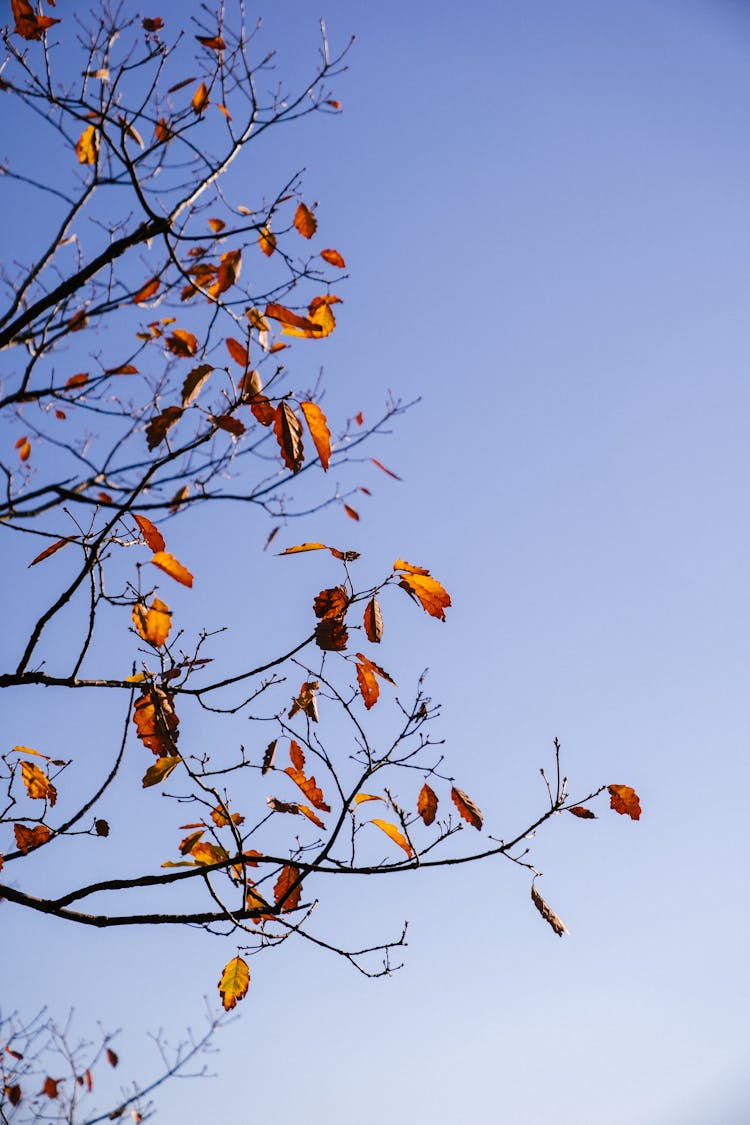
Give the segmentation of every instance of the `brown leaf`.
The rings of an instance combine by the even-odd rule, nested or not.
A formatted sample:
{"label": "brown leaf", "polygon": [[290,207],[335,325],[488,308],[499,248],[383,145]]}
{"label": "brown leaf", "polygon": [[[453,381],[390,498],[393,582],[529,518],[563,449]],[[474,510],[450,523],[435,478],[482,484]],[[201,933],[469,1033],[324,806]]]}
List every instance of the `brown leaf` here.
{"label": "brown leaf", "polygon": [[235,284],[241,274],[241,249],[227,251],[222,254],[217,274],[216,281],[207,291],[210,296],[214,298],[225,292]]}
{"label": "brown leaf", "polygon": [[194,94],[191,101],[192,108],[196,114],[200,115],[209,103],[209,94],[205,83],[201,82]]}
{"label": "brown leaf", "polygon": [[197,35],[195,37],[201,44],[207,48],[218,52],[224,50],[226,46],[225,42],[219,34],[209,37]]}
{"label": "brown leaf", "polygon": [[241,957],[237,956],[226,964],[223,971],[218,986],[223,1007],[225,1011],[232,1010],[247,994],[250,979],[248,966]]}
{"label": "brown leaf", "polygon": [[44,844],[50,839],[51,833],[49,828],[42,824],[35,826],[32,830],[21,824],[14,824],[14,834],[17,846],[22,853],[26,854],[32,849],[40,846]]}
{"label": "brown leaf", "polygon": [[66,381],[65,388],[74,388],[85,385],[88,381],[88,373],[78,373],[69,377]]}
{"label": "brown leaf", "polygon": [[169,755],[171,756],[159,757],[155,762],[147,771],[142,780],[142,788],[151,787],[160,783],[171,773],[183,759],[178,755]]}
{"label": "brown leaf", "polygon": [[275,412],[274,431],[286,467],[294,473],[298,472],[302,465],[304,457],[302,438],[302,428],[298,418],[287,402],[283,401],[278,406]]}
{"label": "brown leaf", "polygon": [[389,469],[376,458],[370,458],[371,462],[382,471],[394,479],[398,481],[403,480],[395,473]]}
{"label": "brown leaf", "polygon": [[164,688],[153,685],[144,689],[135,704],[133,719],[137,732],[137,736],[146,747],[161,757],[176,756],[176,745],[179,735],[179,720],[174,709],[173,698],[170,692]]}
{"label": "brown leaf", "polygon": [[596,815],[589,809],[582,806],[576,806],[568,809],[568,811],[575,816],[582,819],[596,819]]}
{"label": "brown leaf", "polygon": [[198,343],[196,336],[188,331],[183,329],[175,329],[172,334],[165,339],[166,347],[175,355],[182,358],[188,358],[196,354]]}
{"label": "brown leaf", "polygon": [[454,786],[451,791],[451,797],[462,818],[478,830],[481,830],[483,820],[481,812],[474,802],[461,790]]}
{"label": "brown leaf", "polygon": [[328,248],[321,251],[320,256],[329,264],[334,267],[342,269],[345,268],[346,263],[343,257],[337,250]]}
{"label": "brown leaf", "polygon": [[25,761],[21,763],[22,779],[29,797],[33,799],[41,799],[49,802],[50,806],[54,806],[57,798],[57,790],[48,777],[37,765]]}
{"label": "brown leaf", "polygon": [[638,796],[633,788],[625,785],[614,784],[607,786],[610,794],[610,807],[619,814],[629,816],[634,820],[639,820],[641,815],[641,808]]}
{"label": "brown leaf", "polygon": [[341,617],[345,613],[348,603],[348,596],[345,587],[338,586],[333,588],[324,589],[314,598],[313,605],[315,616],[321,619]]}
{"label": "brown leaf", "polygon": [[167,144],[173,137],[173,133],[166,118],[160,118],[155,125],[154,136],[156,144]]}
{"label": "brown leaf", "polygon": [[164,27],[164,20],[160,17],[153,18],[144,18],[142,21],[142,25],[143,29],[150,33],[156,32]]}
{"label": "brown leaf", "polygon": [[108,1061],[110,1065],[114,1068],[118,1065],[119,1059],[118,1055],[109,1047],[106,1050],[106,1056]]}
{"label": "brown leaf", "polygon": [[154,277],[143,285],[132,298],[132,303],[137,304],[143,304],[152,298],[157,292],[160,285],[160,281],[158,277]]}
{"label": "brown leaf", "polygon": [[317,220],[313,212],[301,201],[296,210],[293,221],[295,227],[300,234],[305,238],[309,240],[314,235],[317,228]]}
{"label": "brown leaf", "polygon": [[268,257],[272,255],[276,248],[276,240],[275,236],[267,226],[264,226],[259,233],[258,244],[262,252]]}
{"label": "brown leaf", "polygon": [[300,812],[299,806],[295,803],[290,803],[282,801],[275,797],[269,796],[266,800],[267,805],[274,812],[293,814],[295,815]]}
{"label": "brown leaf", "polygon": [[209,416],[212,423],[217,427],[229,433],[235,437],[240,437],[246,432],[246,428],[241,420],[230,414],[224,414],[219,416],[211,415]]}
{"label": "brown leaf", "polygon": [[241,825],[244,821],[244,817],[238,813],[234,813],[229,816],[222,806],[216,806],[211,813],[211,818],[217,827],[225,827],[231,823],[237,826]]}
{"label": "brown leaf", "polygon": [[198,396],[208,378],[215,368],[208,364],[200,364],[189,372],[183,384],[182,391],[182,407],[183,409],[192,404]]}
{"label": "brown leaf", "polygon": [[562,935],[570,932],[562,921],[551,909],[543,899],[532,882],[531,893],[531,898],[536,908],[558,936]]}
{"label": "brown leaf", "polygon": [[192,587],[193,583],[193,575],[172,555],[164,551],[160,551],[155,553],[151,560],[152,564],[156,566],[171,577],[176,581],[188,587]]}
{"label": "brown leaf", "polygon": [[248,349],[235,338],[230,337],[225,340],[227,349],[232,359],[244,368],[248,366],[249,358]]}
{"label": "brown leaf", "polygon": [[406,838],[394,825],[381,819],[373,819],[369,822],[376,825],[394,841],[398,846],[404,850],[410,859],[413,855],[413,851]]}
{"label": "brown leaf", "polygon": [[40,1093],[45,1094],[48,1098],[53,1099],[58,1098],[58,1087],[62,1079],[55,1080],[48,1076],[45,1079],[42,1089]]}
{"label": "brown leaf", "polygon": [[313,806],[315,808],[323,812],[330,812],[330,806],[325,802],[322,790],[318,787],[314,776],[307,778],[301,770],[297,769],[293,766],[285,767],[284,772],[294,781]]}
{"label": "brown leaf", "polygon": [[171,514],[176,514],[181,508],[183,503],[189,494],[189,486],[186,484],[179,488],[172,498],[169,509]]}
{"label": "brown leaf", "polygon": [[379,602],[374,596],[367,604],[364,614],[364,628],[369,641],[372,643],[380,643],[383,633],[383,625]]}
{"label": "brown leaf", "polygon": [[297,713],[301,711],[308,715],[314,722],[318,722],[318,714],[317,703],[315,693],[319,687],[319,681],[306,681],[302,685],[298,696],[293,699],[292,706],[288,714],[288,718],[293,718]]}
{"label": "brown leaf", "polygon": [[273,426],[276,420],[276,411],[267,398],[261,394],[255,394],[249,401],[251,411],[256,420],[262,425],[266,427]]}
{"label": "brown leaf", "polygon": [[16,1084],[5,1086],[5,1093],[11,1106],[16,1106],[22,1101],[22,1091],[20,1085],[16,1083]]}
{"label": "brown leaf", "polygon": [[149,548],[156,553],[165,550],[165,540],[161,534],[155,526],[147,517],[134,514],[134,518],[139,528],[142,537]]}
{"label": "brown leaf", "polygon": [[307,318],[299,315],[293,312],[284,306],[276,303],[270,303],[266,305],[265,313],[265,317],[276,320],[282,325],[282,330],[294,328],[299,329],[301,334],[306,334],[313,335],[314,331],[314,324]]}
{"label": "brown leaf", "polygon": [[44,31],[51,26],[60,22],[58,19],[37,15],[32,8],[28,0],[11,0],[11,8],[15,24],[14,32],[27,40],[40,40],[43,36]]}
{"label": "brown leaf", "polygon": [[277,738],[269,743],[264,753],[264,755],[261,770],[262,775],[264,775],[272,769],[278,742]]}
{"label": "brown leaf", "polygon": [[155,596],[148,610],[143,604],[138,603],[133,607],[132,614],[133,623],[137,631],[143,640],[157,648],[165,643],[171,628],[171,611],[168,606]]}
{"label": "brown leaf", "polygon": [[69,538],[62,538],[52,544],[41,552],[28,564],[29,568],[35,565],[49,557],[73,540]]}
{"label": "brown leaf", "polygon": [[320,648],[325,651],[342,651],[346,648],[348,641],[348,631],[344,621],[338,618],[326,618],[317,625],[315,631],[315,641]]}
{"label": "brown leaf", "polygon": [[124,375],[139,374],[138,369],[132,364],[126,363],[115,367],[105,370],[105,375]]}
{"label": "brown leaf", "polygon": [[438,800],[437,796],[430,786],[425,782],[418,796],[417,811],[426,826],[430,825],[434,822],[438,805]]}
{"label": "brown leaf", "polygon": [[281,905],[282,912],[292,911],[298,906],[301,895],[302,887],[300,881],[300,869],[292,864],[287,864],[282,869],[274,886],[274,900],[277,905]]}
{"label": "brown leaf", "polygon": [[94,824],[94,828],[97,836],[102,837],[109,837],[110,829],[108,822],[105,820],[100,818],[95,820]]}
{"label": "brown leaf", "polygon": [[292,739],[290,742],[289,754],[291,763],[297,770],[301,771],[304,769],[305,759],[304,752],[296,740]]}
{"label": "brown leaf", "polygon": [[314,811],[304,804],[299,804],[297,807],[297,811],[303,815],[322,830],[325,830],[325,824],[317,815]]}
{"label": "brown leaf", "polygon": [[146,427],[146,436],[148,448],[150,452],[164,441],[168,432],[180,419],[182,412],[182,407],[174,405],[166,408],[150,420]]}
{"label": "brown leaf", "polygon": [[301,401],[300,407],[309,429],[324,471],[328,470],[331,454],[331,446],[330,433],[325,415],[317,404],[307,401]]}

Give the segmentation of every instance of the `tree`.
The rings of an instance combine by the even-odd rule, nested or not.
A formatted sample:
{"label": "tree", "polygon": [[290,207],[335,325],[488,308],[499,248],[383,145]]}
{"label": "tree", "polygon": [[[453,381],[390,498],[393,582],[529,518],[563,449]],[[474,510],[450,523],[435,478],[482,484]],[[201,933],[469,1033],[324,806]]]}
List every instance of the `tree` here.
{"label": "tree", "polygon": [[[4,180],[34,190],[32,249],[2,277],[8,303],[0,318],[0,344],[9,358],[0,405],[9,430],[2,465],[7,487],[0,507],[6,538],[38,537],[14,583],[24,607],[45,598],[13,640],[17,652],[0,681],[7,692],[79,699],[76,727],[64,741],[82,746],[71,760],[53,746],[3,749],[3,909],[25,908],[84,926],[196,926],[231,937],[218,986],[223,1009],[232,1010],[249,990],[248,956],[298,937],[333,951],[368,976],[390,972],[405,931],[354,950],[317,926],[330,877],[385,875],[502,856],[529,872],[533,904],[560,936],[566,927],[541,897],[528,847],[532,835],[562,812],[593,819],[590,803],[607,788],[615,811],[639,818],[638,798],[627,785],[597,786],[571,798],[556,739],[541,805],[503,835],[488,835],[479,805],[461,789],[432,731],[438,712],[421,679],[407,700],[397,691],[398,668],[380,666],[379,649],[389,614],[419,610],[444,623],[451,596],[427,568],[399,558],[379,575],[345,545],[318,542],[313,524],[281,551],[281,582],[302,583],[310,554],[324,553],[331,567],[324,589],[310,588],[303,621],[279,596],[278,633],[264,638],[265,652],[239,667],[222,662],[222,637],[196,613],[191,557],[169,550],[178,523],[215,507],[270,518],[269,548],[282,528],[338,504],[353,519],[359,457],[392,474],[371,452],[371,441],[408,407],[392,400],[373,424],[358,414],[336,426],[319,377],[306,387],[308,359],[335,330],[346,258],[326,241],[298,172],[251,190],[238,173],[260,139],[285,124],[341,111],[330,85],[344,70],[346,51],[331,54],[323,28],[319,66],[295,93],[279,87],[240,6],[226,17],[202,10],[194,27],[174,36],[159,17],[141,20],[107,7],[75,38],[70,17],[39,15],[26,0],[13,0],[14,28],[4,36],[9,63],[0,80],[7,115],[18,114],[18,137],[38,118],[49,131],[41,169],[10,160]],[[104,812],[113,799],[144,803],[137,840],[126,841],[127,871],[102,879],[100,853],[116,843]],[[86,708],[103,697],[117,731],[104,759],[86,753]],[[234,582],[241,596],[250,582],[218,543],[214,574],[196,573],[195,585]],[[63,841],[75,841],[75,867],[63,873],[45,861]],[[191,741],[191,725],[215,723],[217,752]],[[125,767],[135,741],[143,760],[140,795]],[[345,491],[327,483],[333,468],[351,482]],[[160,851],[163,824],[173,831],[171,854]],[[249,717],[253,737],[233,739]],[[484,834],[476,847],[467,828]]]}

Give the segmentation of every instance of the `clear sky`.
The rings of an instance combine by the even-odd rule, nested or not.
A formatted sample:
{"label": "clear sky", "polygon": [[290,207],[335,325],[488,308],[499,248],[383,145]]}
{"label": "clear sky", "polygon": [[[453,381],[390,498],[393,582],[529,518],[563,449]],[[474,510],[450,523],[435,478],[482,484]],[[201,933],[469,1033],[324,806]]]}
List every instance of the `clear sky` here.
{"label": "clear sky", "polygon": [[[268,168],[305,169],[306,198],[319,200],[318,221],[347,259],[351,279],[325,359],[330,398],[342,415],[375,412],[388,392],[423,400],[373,452],[405,479],[399,484],[364,466],[360,524],[336,511],[290,532],[286,543],[314,538],[361,550],[382,570],[397,555],[431,568],[454,596],[445,626],[402,611],[383,652],[409,676],[430,665],[430,694],[444,706],[441,729],[457,780],[498,823],[511,827],[544,800],[539,774],[558,735],[575,792],[613,781],[635,786],[645,811],[638,825],[600,808],[599,821],[556,821],[534,844],[543,893],[573,932],[560,941],[533,911],[524,874],[502,863],[334,888],[327,916],[347,934],[384,937],[411,920],[405,967],[387,981],[367,982],[334,958],[294,946],[257,960],[240,1019],[220,1035],[212,1082],[177,1083],[163,1093],[160,1119],[289,1122],[501,1122],[505,1125],[742,1125],[750,1118],[747,848],[748,391],[750,7],[739,0],[464,0],[464,4],[277,0],[264,15],[266,43],[277,47],[280,74],[303,74],[316,48],[316,19],[324,14],[334,48],[356,33],[349,73],[336,84],[343,114],[291,130],[269,143]],[[199,933],[86,933],[14,913],[2,906],[3,1004],[79,1009],[123,1030],[120,1050],[129,1072],[150,1066],[146,1031],[196,1026],[229,949]],[[198,535],[175,524],[174,553],[207,570],[218,536],[229,559],[246,560],[254,582],[314,584],[317,561],[254,559],[268,529],[228,522],[215,512]],[[243,611],[252,630],[253,598],[238,612],[235,585],[204,592],[206,619],[226,624]],[[10,743],[52,738],[52,721],[17,708]],[[186,7],[170,0],[157,13],[177,27]],[[144,809],[140,794],[123,816],[134,833]]]}

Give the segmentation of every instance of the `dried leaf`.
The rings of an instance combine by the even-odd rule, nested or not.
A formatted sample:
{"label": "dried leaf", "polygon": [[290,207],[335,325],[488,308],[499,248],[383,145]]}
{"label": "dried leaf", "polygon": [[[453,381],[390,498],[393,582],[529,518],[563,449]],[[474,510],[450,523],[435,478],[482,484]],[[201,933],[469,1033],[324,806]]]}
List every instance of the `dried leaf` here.
{"label": "dried leaf", "polygon": [[91,125],[85,129],[79,138],[75,147],[79,163],[84,164],[95,164],[97,155],[98,143],[97,132],[95,126]]}
{"label": "dried leaf", "polygon": [[482,816],[481,812],[474,802],[461,790],[454,786],[451,791],[451,797],[462,818],[478,830],[482,829]]}
{"label": "dried leaf", "polygon": [[22,1090],[20,1084],[5,1085],[5,1093],[11,1106],[16,1106],[22,1101]]}
{"label": "dried leaf", "polygon": [[230,337],[225,340],[226,347],[232,359],[244,368],[248,366],[249,358],[248,349],[234,338]]}
{"label": "dried leaf", "polygon": [[51,1099],[56,1099],[59,1093],[58,1088],[62,1079],[55,1080],[48,1076],[45,1079],[42,1089],[40,1093],[45,1095]]}
{"label": "dried leaf", "polygon": [[238,813],[228,814],[222,806],[216,806],[211,813],[211,818],[216,826],[220,828],[227,826],[231,823],[237,826],[241,825],[244,821],[244,817]]}
{"label": "dried leaf", "polygon": [[269,258],[274,253],[277,244],[275,236],[267,226],[264,226],[259,233],[258,244],[262,252]]}
{"label": "dried leaf", "polygon": [[638,796],[633,788],[625,785],[614,784],[607,786],[610,794],[610,807],[619,814],[629,816],[634,820],[639,820],[641,815],[641,808]]}
{"label": "dried leaf", "polygon": [[277,739],[270,742],[265,750],[261,770],[262,775],[264,775],[272,769],[275,755],[278,744],[278,740]]}
{"label": "dried leaf", "polygon": [[250,977],[247,964],[241,957],[237,956],[226,964],[219,982],[218,986],[222,1003],[225,1011],[232,1010],[246,995],[248,990]]}
{"label": "dried leaf", "polygon": [[417,811],[426,826],[431,825],[435,820],[438,804],[438,800],[437,796],[430,786],[425,782],[418,796]]}
{"label": "dried leaf", "polygon": [[41,799],[49,802],[50,806],[54,806],[57,798],[57,790],[43,770],[33,763],[25,761],[21,763],[22,779],[29,797],[33,799]]}
{"label": "dried leaf", "polygon": [[379,602],[374,596],[367,604],[364,614],[364,628],[369,641],[372,643],[380,643],[383,633],[383,625]]}
{"label": "dried leaf", "polygon": [[348,641],[348,631],[344,621],[338,618],[326,618],[317,625],[315,631],[315,639],[318,646],[325,651],[342,651],[346,648]]}
{"label": "dried leaf", "polygon": [[196,114],[200,115],[209,103],[209,94],[205,83],[201,82],[194,94],[191,101],[192,108]]}
{"label": "dried leaf", "polygon": [[208,224],[214,233],[219,233],[225,228],[226,224],[224,220],[217,218],[208,218]]}
{"label": "dried leaf", "polygon": [[143,604],[138,603],[133,607],[132,616],[133,623],[137,631],[143,640],[157,648],[165,643],[171,628],[171,611],[167,605],[155,596],[148,610]]}
{"label": "dried leaf", "polygon": [[274,426],[274,432],[286,467],[294,473],[298,472],[302,465],[304,457],[302,438],[302,428],[298,418],[287,402],[283,401],[278,406],[275,413]]}
{"label": "dried leaf", "polygon": [[224,50],[226,46],[225,42],[219,34],[209,37],[197,35],[195,37],[202,45],[211,50],[218,52]]}
{"label": "dried leaf", "polygon": [[210,297],[215,298],[225,292],[235,284],[241,274],[241,249],[226,251],[221,257],[216,277],[216,281],[207,291]]}
{"label": "dried leaf", "polygon": [[219,416],[209,415],[210,421],[217,427],[229,433],[235,437],[240,437],[246,432],[246,428],[241,420],[230,414],[224,414]]}
{"label": "dried leaf", "polygon": [[139,528],[142,537],[149,548],[156,553],[165,550],[165,540],[161,534],[155,526],[147,517],[134,514],[134,518]]}
{"label": "dried leaf", "polygon": [[143,304],[152,298],[158,291],[160,284],[160,278],[154,277],[143,285],[132,298],[132,303],[137,304]]}
{"label": "dried leaf", "polygon": [[325,830],[325,824],[317,815],[314,811],[304,804],[299,804],[297,807],[297,811],[303,815],[318,827],[323,830]]}
{"label": "dried leaf", "polygon": [[196,831],[192,832],[180,842],[179,848],[180,854],[184,856],[190,853],[195,846],[201,839],[206,828],[201,828]]}
{"label": "dried leaf", "polygon": [[313,806],[315,808],[323,812],[330,812],[330,806],[325,802],[322,790],[318,787],[314,776],[306,777],[303,772],[293,766],[288,766],[284,771],[297,785]]}
{"label": "dried leaf", "polygon": [[74,388],[85,385],[88,381],[88,373],[78,373],[69,377],[66,381],[65,388]]}
{"label": "dried leaf", "polygon": [[35,565],[49,557],[73,540],[69,538],[62,538],[52,544],[41,552],[28,564],[29,568]]}
{"label": "dried leaf", "polygon": [[299,868],[292,864],[287,864],[282,869],[274,886],[274,900],[277,906],[281,905],[282,912],[292,911],[298,906],[301,895],[302,886],[299,881],[301,872]]}
{"label": "dried leaf", "polygon": [[23,437],[15,443],[15,448],[18,448],[19,457],[22,462],[26,462],[29,458],[31,453],[31,444],[27,438]]}
{"label": "dried leaf", "polygon": [[94,827],[96,835],[100,837],[109,837],[110,829],[108,822],[105,820],[100,818],[95,820]]}
{"label": "dried leaf", "polygon": [[183,384],[182,391],[182,407],[183,409],[190,405],[196,400],[208,378],[215,368],[208,364],[200,364],[189,372]]}
{"label": "dried leaf", "polygon": [[543,899],[532,882],[531,893],[531,898],[536,908],[558,936],[562,935],[570,932],[562,921],[551,909]]}
{"label": "dried leaf", "polygon": [[285,813],[297,815],[300,811],[299,806],[295,803],[290,803],[282,801],[275,797],[270,796],[266,798],[266,803],[273,812]]}
{"label": "dried leaf", "polygon": [[160,17],[153,18],[144,18],[142,21],[142,25],[143,29],[150,33],[156,32],[164,27],[164,20]]}
{"label": "dried leaf", "polygon": [[126,363],[115,367],[105,370],[106,375],[124,375],[139,374],[138,369],[132,364]]}
{"label": "dried leaf", "polygon": [[199,842],[194,845],[190,854],[192,858],[201,865],[209,866],[218,863],[222,863],[228,860],[229,856],[226,850],[222,846],[204,842]]}
{"label": "dried leaf", "polygon": [[430,615],[445,622],[445,609],[451,605],[451,598],[439,581],[432,577],[422,568],[414,567],[398,559],[394,566],[394,571],[406,571],[398,584],[412,596],[418,600],[424,610]]}
{"label": "dried leaf", "polygon": [[317,220],[313,212],[301,201],[296,210],[293,221],[295,227],[300,234],[305,238],[309,240],[314,235],[317,228]]}
{"label": "dried leaf", "polygon": [[158,784],[165,780],[182,760],[181,756],[175,755],[159,757],[156,761],[147,771],[142,780],[142,788],[150,787]]}
{"label": "dried leaf", "polygon": [[372,819],[370,823],[375,824],[395,842],[398,846],[404,850],[409,858],[413,858],[413,851],[406,838],[395,825],[381,819]]}
{"label": "dried leaf", "polygon": [[315,616],[321,619],[341,617],[345,613],[348,603],[348,596],[345,587],[338,586],[333,588],[324,589],[314,598],[313,605]]}
{"label": "dried leaf", "polygon": [[106,1050],[106,1056],[110,1066],[114,1068],[118,1065],[119,1059],[118,1055],[109,1047]]}
{"label": "dried leaf", "polygon": [[317,550],[330,550],[325,544],[316,542],[307,542],[302,544],[290,547],[278,553],[280,556],[289,555]]}
{"label": "dried leaf", "polygon": [[262,425],[266,427],[273,426],[276,420],[276,410],[265,396],[257,393],[249,402],[251,411],[256,420]]}
{"label": "dried leaf", "polygon": [[15,24],[14,32],[27,40],[40,40],[47,29],[60,21],[56,19],[36,14],[28,0],[11,0],[11,8]]}
{"label": "dried leaf", "polygon": [[291,763],[297,770],[301,771],[304,769],[305,761],[305,756],[302,749],[296,740],[292,739],[290,742],[289,754]]}
{"label": "dried leaf", "polygon": [[165,339],[166,347],[175,355],[182,358],[189,358],[197,353],[198,343],[196,336],[188,331],[183,329],[175,329],[171,335]]}
{"label": "dried leaf", "polygon": [[596,815],[589,809],[582,806],[576,806],[568,809],[568,811],[575,816],[582,819],[596,819]]}
{"label": "dried leaf", "polygon": [[357,511],[352,507],[344,502],[343,508],[347,516],[351,519],[355,521],[359,521],[360,517]]}
{"label": "dried leaf", "polygon": [[179,488],[172,498],[169,509],[171,514],[176,514],[180,509],[183,503],[189,494],[189,486],[186,484]]}
{"label": "dried leaf", "polygon": [[14,834],[17,846],[22,853],[26,854],[31,850],[44,844],[50,839],[51,833],[49,828],[43,824],[37,825],[32,830],[21,824],[14,824]]}
{"label": "dried leaf", "polygon": [[331,447],[330,432],[325,415],[317,404],[307,401],[301,401],[300,407],[309,429],[324,471],[328,470],[331,454]]}
{"label": "dried leaf", "polygon": [[337,250],[328,248],[321,251],[320,256],[329,264],[334,267],[342,269],[345,268],[346,263],[343,257]]}
{"label": "dried leaf", "polygon": [[318,722],[318,715],[317,702],[315,697],[315,693],[319,687],[318,681],[311,681],[302,683],[299,695],[293,699],[292,706],[288,714],[288,718],[293,718],[298,712],[302,711],[315,722]]}
{"label": "dried leaf", "polygon": [[188,587],[192,587],[193,583],[193,575],[172,555],[164,551],[160,551],[155,553],[151,560],[152,564],[156,566],[171,577],[176,581]]}
{"label": "dried leaf", "polygon": [[174,709],[173,697],[166,688],[153,685],[145,688],[135,704],[133,719],[138,737],[146,747],[159,757],[176,756],[176,743],[179,737],[179,720]]}
{"label": "dried leaf", "polygon": [[371,462],[382,471],[394,479],[399,481],[403,479],[389,469],[376,458],[370,458]]}
{"label": "dried leaf", "polygon": [[152,418],[147,425],[145,430],[148,448],[150,452],[164,441],[169,430],[179,421],[182,414],[182,407],[174,405],[165,408],[161,413]]}

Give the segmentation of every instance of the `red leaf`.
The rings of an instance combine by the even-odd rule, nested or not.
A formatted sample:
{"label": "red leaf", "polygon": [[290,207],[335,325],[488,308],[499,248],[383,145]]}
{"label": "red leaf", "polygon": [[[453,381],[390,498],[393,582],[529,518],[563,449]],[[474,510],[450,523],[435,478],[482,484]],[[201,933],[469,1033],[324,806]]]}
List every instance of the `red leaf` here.
{"label": "red leaf", "polygon": [[73,540],[67,538],[63,538],[58,540],[40,553],[28,564],[30,568],[49,557]]}

